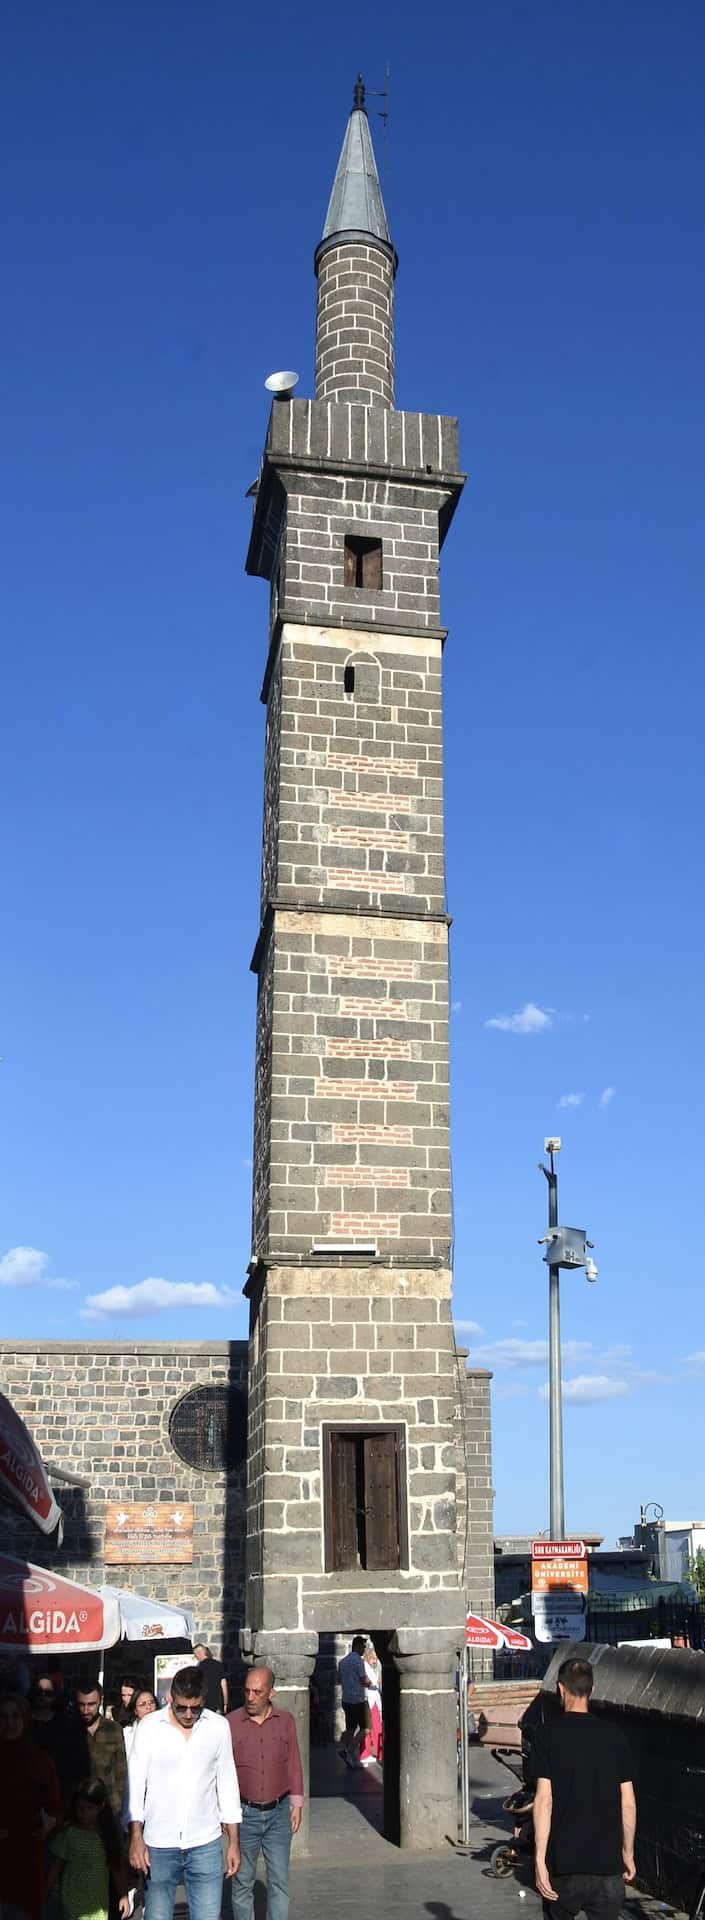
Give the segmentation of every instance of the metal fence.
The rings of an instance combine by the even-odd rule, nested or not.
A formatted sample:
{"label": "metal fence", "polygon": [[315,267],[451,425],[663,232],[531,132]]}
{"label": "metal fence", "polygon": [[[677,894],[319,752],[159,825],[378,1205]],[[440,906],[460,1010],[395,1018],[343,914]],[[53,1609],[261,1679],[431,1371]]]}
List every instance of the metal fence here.
{"label": "metal fence", "polygon": [[699,1650],[705,1649],[705,1607],[659,1598],[651,1606],[642,1604],[632,1605],[628,1608],[601,1603],[597,1606],[591,1605],[589,1597],[586,1621],[586,1637],[589,1641],[612,1645],[625,1641],[653,1639],[670,1639],[672,1644],[689,1646]]}
{"label": "metal fence", "polygon": [[[705,1607],[658,1598],[649,1606],[647,1587],[644,1596],[634,1596],[628,1607],[600,1599],[596,1605],[589,1595],[585,1623],[586,1642],[616,1645],[622,1642],[663,1639],[698,1650],[705,1650]],[[537,1643],[530,1653],[517,1655],[502,1650],[494,1655],[494,1677],[498,1680],[519,1680],[525,1678],[542,1678],[555,1654],[555,1645]]]}

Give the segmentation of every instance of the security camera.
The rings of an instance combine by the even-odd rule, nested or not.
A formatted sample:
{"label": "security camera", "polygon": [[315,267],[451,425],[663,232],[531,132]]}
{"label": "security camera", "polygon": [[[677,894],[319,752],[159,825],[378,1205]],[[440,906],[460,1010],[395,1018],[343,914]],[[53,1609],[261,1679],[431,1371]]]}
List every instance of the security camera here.
{"label": "security camera", "polygon": [[561,1151],[562,1142],[560,1137],[553,1136],[545,1138],[544,1143],[544,1148],[545,1152],[554,1154]]}
{"label": "security camera", "polygon": [[598,1277],[598,1269],[592,1258],[586,1262],[585,1269],[585,1275],[588,1282],[595,1282]]}

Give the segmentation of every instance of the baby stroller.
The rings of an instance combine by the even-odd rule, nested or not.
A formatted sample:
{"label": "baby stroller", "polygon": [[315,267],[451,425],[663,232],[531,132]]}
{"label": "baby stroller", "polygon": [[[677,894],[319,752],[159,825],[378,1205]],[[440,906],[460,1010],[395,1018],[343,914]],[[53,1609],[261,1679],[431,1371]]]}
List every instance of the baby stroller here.
{"label": "baby stroller", "polygon": [[[499,1879],[510,1875],[523,1857],[534,1855],[533,1805],[535,1788],[522,1782],[519,1787],[502,1802],[503,1810],[512,1816],[514,1827],[511,1839],[499,1843],[492,1852],[489,1863],[492,1874]],[[522,1763],[512,1749],[492,1749],[493,1758],[506,1768],[517,1779],[522,1780]]]}

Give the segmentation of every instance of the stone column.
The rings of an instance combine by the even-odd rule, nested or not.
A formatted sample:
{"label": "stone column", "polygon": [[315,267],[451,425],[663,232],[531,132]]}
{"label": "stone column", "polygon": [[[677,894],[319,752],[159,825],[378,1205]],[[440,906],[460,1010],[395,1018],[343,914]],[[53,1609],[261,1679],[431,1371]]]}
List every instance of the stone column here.
{"label": "stone column", "polygon": [[302,1632],[244,1628],[240,1633],[240,1645],[243,1659],[247,1666],[265,1665],[271,1667],[275,1675],[275,1696],[277,1704],[293,1714],[296,1724],[304,1781],[304,1807],[301,1827],[294,1843],[295,1852],[302,1855],[309,1851],[310,1743],[310,1705],[309,1682],[313,1672],[318,1648],[318,1634]]}
{"label": "stone column", "polygon": [[463,1640],[464,1626],[456,1630],[447,1628],[430,1629],[399,1628],[392,1636],[390,1649],[399,1678],[400,1692],[399,1734],[400,1744],[399,1767],[400,1784],[399,1839],[401,1848],[426,1849],[443,1846],[447,1835],[455,1842],[458,1829],[458,1796],[456,1718],[456,1677],[457,1651]]}

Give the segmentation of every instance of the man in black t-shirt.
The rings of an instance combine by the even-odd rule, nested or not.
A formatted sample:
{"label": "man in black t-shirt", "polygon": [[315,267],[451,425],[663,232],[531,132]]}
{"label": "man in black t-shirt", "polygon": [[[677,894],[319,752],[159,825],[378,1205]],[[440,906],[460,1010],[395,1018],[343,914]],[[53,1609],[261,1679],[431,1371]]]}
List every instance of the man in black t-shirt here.
{"label": "man in black t-shirt", "polygon": [[204,1685],[204,1704],[209,1710],[223,1714],[228,1711],[228,1685],[224,1665],[214,1657],[210,1649],[204,1643],[196,1643],[193,1648],[194,1655],[201,1664],[201,1675]]}
{"label": "man in black t-shirt", "polygon": [[534,1807],[536,1886],[543,1899],[545,1916],[551,1920],[572,1920],[581,1910],[588,1920],[618,1920],[623,1901],[624,1883],[635,1879],[634,1845],[636,1826],[636,1807],[629,1750],[623,1734],[588,1711],[594,1673],[588,1661],[570,1657],[560,1668],[558,1681],[563,1713],[536,1732],[533,1760],[537,1783]]}

